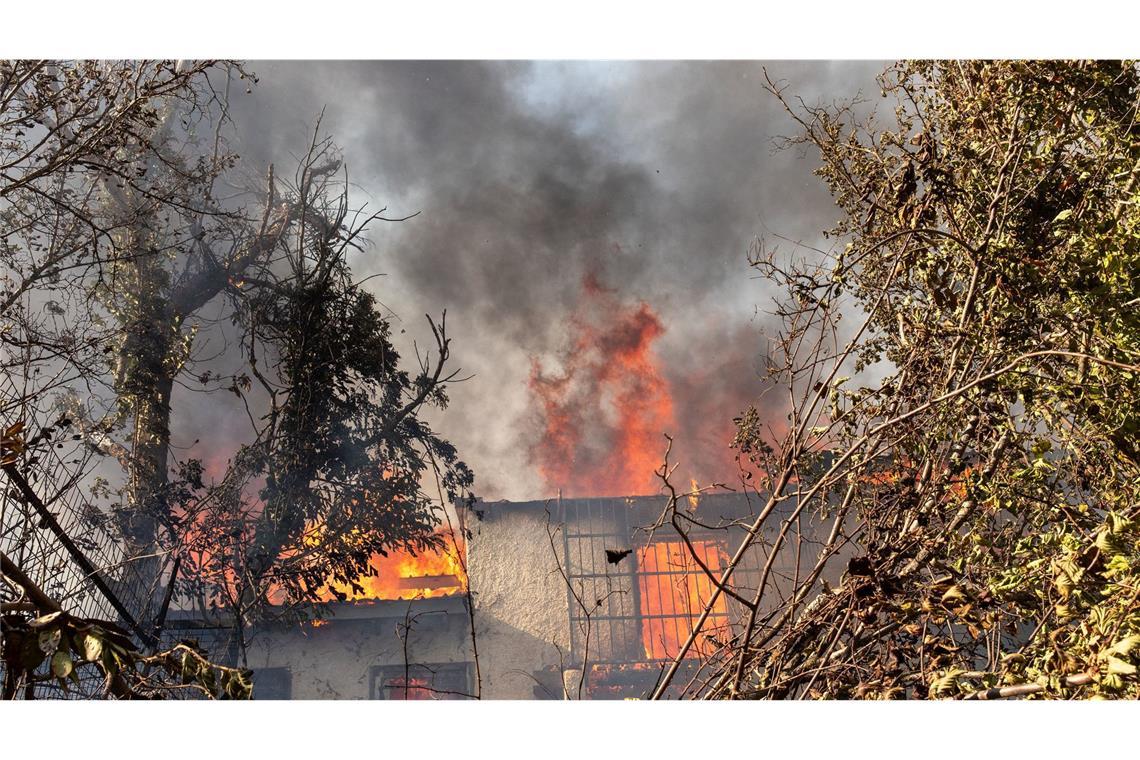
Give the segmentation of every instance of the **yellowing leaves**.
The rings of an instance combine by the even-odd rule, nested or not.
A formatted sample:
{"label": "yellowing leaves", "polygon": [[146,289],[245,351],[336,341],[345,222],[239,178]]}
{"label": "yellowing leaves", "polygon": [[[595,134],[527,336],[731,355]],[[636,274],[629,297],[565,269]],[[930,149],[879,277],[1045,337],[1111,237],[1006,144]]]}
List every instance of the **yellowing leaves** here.
{"label": "yellowing leaves", "polygon": [[1106,658],[1107,660],[1107,668],[1109,674],[1124,676],[1131,676],[1137,674],[1137,667],[1134,665],[1114,656],[1110,656]]}
{"label": "yellowing leaves", "polygon": [[103,644],[101,640],[95,636],[89,635],[85,635],[84,640],[83,647],[85,659],[89,662],[95,662],[101,659],[103,651]]}
{"label": "yellowing leaves", "polygon": [[3,430],[0,440],[0,466],[12,464],[16,462],[19,456],[24,450],[24,444],[23,432],[25,425],[24,421],[19,421]]}
{"label": "yellowing leaves", "polygon": [[59,650],[52,656],[51,663],[52,674],[61,679],[66,678],[71,675],[74,668],[74,664],[68,652],[64,650]]}
{"label": "yellowing leaves", "polygon": [[961,604],[965,602],[967,597],[959,585],[953,585],[941,596],[941,603],[945,606],[949,607]]}
{"label": "yellowing leaves", "polygon": [[1111,653],[1121,655],[1129,655],[1132,651],[1140,646],[1140,634],[1135,634],[1122,639],[1114,644],[1108,651]]}

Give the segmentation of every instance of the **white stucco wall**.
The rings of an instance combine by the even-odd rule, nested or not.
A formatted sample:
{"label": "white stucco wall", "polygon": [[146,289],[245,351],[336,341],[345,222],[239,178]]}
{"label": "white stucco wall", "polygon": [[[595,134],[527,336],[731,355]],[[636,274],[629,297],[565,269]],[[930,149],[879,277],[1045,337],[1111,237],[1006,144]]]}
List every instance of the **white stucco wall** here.
{"label": "white stucco wall", "polygon": [[[469,687],[489,699],[561,698],[560,675],[551,680],[570,653],[566,590],[547,536],[545,512],[487,505],[483,520],[472,520],[468,552],[468,569],[474,602],[479,668]],[[469,616],[463,596],[423,600],[333,604],[329,620],[318,628],[308,624],[279,625],[255,631],[247,653],[249,667],[255,670],[282,667],[291,669],[292,699],[369,699],[371,672],[377,666],[402,666],[406,657],[400,632],[408,615],[412,627],[407,643],[407,661],[421,664],[474,663]]]}
{"label": "white stucco wall", "polygon": [[[569,637],[567,592],[547,535],[547,516],[541,508],[486,504],[482,520],[472,520],[468,557],[471,588],[475,598],[477,638],[483,679],[484,697],[501,699],[526,699],[535,697],[535,672],[544,669],[558,670],[569,657]],[[548,686],[545,697],[560,698],[557,687]],[[561,551],[561,539],[556,536],[555,546]]]}
{"label": "white stucco wall", "polygon": [[[547,531],[559,529],[556,504],[551,503],[549,516],[542,502],[516,503],[480,503],[481,519],[472,513],[468,521],[468,572],[474,604],[479,684],[473,675],[468,689],[487,699],[562,698],[565,672],[576,666],[571,657],[570,601],[559,567],[563,550],[563,536],[555,532],[553,549]],[[255,669],[287,667],[291,670],[292,699],[369,699],[372,673],[377,666],[403,666],[406,648],[399,633],[407,615],[412,623],[405,656],[411,664],[475,663],[466,597],[458,596],[435,599],[333,604],[329,621],[320,627],[299,623],[256,631],[248,651],[248,665]],[[601,554],[608,546],[605,539],[587,545],[594,556],[592,567],[605,573],[593,586],[581,588],[584,596],[604,599],[610,568]],[[614,514],[585,518],[580,510],[576,530],[585,534],[619,535],[623,529],[611,524]],[[759,545],[736,579],[744,589],[756,582],[767,552]],[[776,597],[797,571],[790,564],[779,562],[769,584]],[[591,663],[600,651],[619,652],[606,638],[607,628],[595,626],[591,638]],[[614,615],[613,605],[630,603],[627,597],[611,596],[597,612]],[[573,556],[568,571],[575,572],[591,567],[591,558]],[[635,634],[628,656],[632,661],[640,658],[640,641]],[[628,585],[629,577],[620,566],[612,571]],[[730,553],[739,538],[728,537]]]}
{"label": "white stucco wall", "polygon": [[263,668],[287,667],[291,670],[292,699],[367,699],[370,695],[370,674],[376,666],[402,666],[406,659],[401,632],[405,623],[411,628],[406,642],[408,662],[429,665],[470,661],[470,642],[467,613],[462,598],[440,598],[412,602],[400,601],[334,605],[331,617],[321,626],[293,623],[254,631],[247,653],[248,665],[256,671]]}

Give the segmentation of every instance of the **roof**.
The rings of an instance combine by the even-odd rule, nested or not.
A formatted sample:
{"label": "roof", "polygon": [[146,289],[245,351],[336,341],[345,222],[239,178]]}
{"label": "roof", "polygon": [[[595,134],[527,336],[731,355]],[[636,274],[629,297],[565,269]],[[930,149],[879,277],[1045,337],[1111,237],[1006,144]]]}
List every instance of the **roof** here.
{"label": "roof", "polygon": [[[668,505],[668,496],[663,494],[652,496],[621,496],[566,498],[555,497],[541,500],[523,501],[511,501],[507,500],[489,501],[478,500],[469,506],[479,520],[492,519],[498,516],[516,512],[541,513],[548,511],[554,516],[563,515],[587,514],[600,510],[626,509],[635,514],[639,519],[652,520],[661,514]],[[683,494],[678,497],[679,507],[709,516],[722,516],[728,518],[736,518],[758,512],[763,506],[764,498],[754,492],[718,492],[701,494],[694,500]]]}

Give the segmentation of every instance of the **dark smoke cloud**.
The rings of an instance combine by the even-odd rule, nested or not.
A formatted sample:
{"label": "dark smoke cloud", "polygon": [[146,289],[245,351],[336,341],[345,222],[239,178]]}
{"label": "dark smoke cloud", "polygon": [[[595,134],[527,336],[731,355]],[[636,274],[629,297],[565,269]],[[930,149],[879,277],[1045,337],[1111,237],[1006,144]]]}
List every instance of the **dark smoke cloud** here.
{"label": "dark smoke cloud", "polygon": [[[262,82],[232,108],[239,152],[251,163],[285,165],[306,147],[316,115],[325,108],[322,126],[342,147],[360,198],[395,215],[420,212],[412,221],[375,227],[371,247],[353,263],[360,275],[386,274],[370,282],[407,331],[405,350],[428,336],[421,315],[447,308],[455,359],[476,377],[452,391],[453,406],[437,422],[476,470],[480,492],[490,497],[533,498],[547,495],[524,450],[530,406],[526,385],[532,357],[552,359],[565,339],[568,317],[580,301],[583,276],[592,271],[629,299],[650,303],[666,329],[656,346],[677,399],[678,436],[709,441],[708,452],[723,445],[725,427],[708,424],[733,418],[763,388],[757,369],[765,346],[755,308],[768,298],[763,282],[752,279],[746,260],[749,242],[766,231],[814,243],[836,213],[822,185],[811,174],[814,156],[772,151],[772,138],[795,133],[795,126],[764,88],[761,63],[661,63],[298,62],[253,64]],[[766,68],[809,102],[850,98],[860,90],[874,92],[879,63],[772,63]],[[721,454],[708,454],[712,470]]]}

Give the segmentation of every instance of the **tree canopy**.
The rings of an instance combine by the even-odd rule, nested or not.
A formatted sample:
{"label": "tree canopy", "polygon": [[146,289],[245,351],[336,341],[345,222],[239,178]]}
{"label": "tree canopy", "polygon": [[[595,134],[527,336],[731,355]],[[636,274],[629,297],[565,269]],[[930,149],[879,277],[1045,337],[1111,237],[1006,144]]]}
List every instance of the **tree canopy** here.
{"label": "tree canopy", "polygon": [[[882,110],[863,102],[817,108],[792,99],[777,82],[770,86],[802,131],[787,144],[818,149],[819,171],[843,215],[827,235],[835,244],[831,251],[757,249],[756,268],[785,286],[776,310],[784,327],[773,348],[771,372],[790,390],[788,423],[768,425],[752,410],[739,420],[738,449],[769,475],[758,490],[769,500],[754,527],[762,526],[780,501],[797,504],[768,551],[771,557],[805,551],[799,521],[813,515],[826,528],[791,594],[776,599],[765,570],[743,633],[726,648],[707,693],[735,697],[1136,697],[1140,690],[1140,462],[1137,433],[1140,385],[1140,122],[1140,69],[1132,62],[919,61],[894,64],[880,77]],[[829,573],[842,579],[838,588],[819,580]]]}
{"label": "tree canopy", "polygon": [[[408,370],[394,345],[389,318],[372,291],[354,278],[349,255],[367,255],[371,226],[396,220],[351,204],[346,163],[318,123],[292,174],[240,160],[229,145],[231,93],[252,86],[256,78],[235,62],[0,62],[0,357],[5,371],[0,391],[5,467],[27,492],[3,490],[7,556],[18,557],[37,583],[61,575],[36,545],[30,501],[40,499],[92,531],[99,541],[80,538],[107,579],[138,632],[159,629],[170,603],[222,607],[239,632],[258,615],[318,614],[324,585],[353,581],[369,570],[369,558],[396,547],[420,550],[435,546],[444,503],[466,496],[474,478],[452,445],[432,431],[422,417],[429,407],[446,407],[446,386],[455,380],[445,319],[429,321],[436,345],[416,356],[420,366]],[[200,402],[195,393],[210,393],[249,418],[248,434],[239,440],[213,439],[177,455],[178,413]],[[207,329],[222,337],[223,355],[200,351]],[[67,612],[51,621],[81,621],[70,642],[77,653],[88,624]],[[11,625],[35,631],[30,613],[55,614],[41,605]]]}

